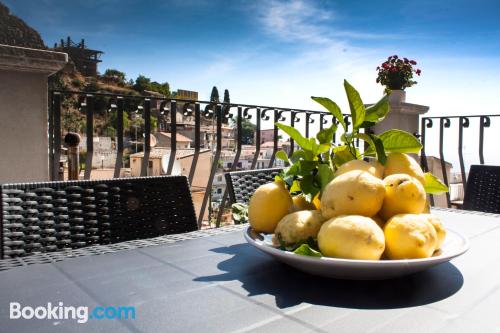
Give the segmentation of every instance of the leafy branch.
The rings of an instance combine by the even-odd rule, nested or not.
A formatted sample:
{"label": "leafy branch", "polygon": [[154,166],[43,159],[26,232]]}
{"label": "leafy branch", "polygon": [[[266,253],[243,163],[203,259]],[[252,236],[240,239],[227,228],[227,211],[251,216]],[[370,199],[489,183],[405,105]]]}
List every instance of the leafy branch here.
{"label": "leafy branch", "polygon": [[[350,132],[338,105],[327,97],[310,97],[324,107],[337,121],[342,128],[344,132],[341,136],[341,144],[337,145],[331,142],[339,127],[334,123],[329,127],[321,130],[314,138],[306,138],[296,129],[281,123],[274,124],[292,138],[300,148],[289,157],[284,151],[277,152],[276,157],[284,161],[286,166],[279,177],[286,183],[291,193],[303,193],[307,201],[311,202],[316,196],[320,196],[326,185],[334,178],[335,172],[341,165],[349,161],[366,157],[374,157],[383,165],[385,165],[388,153],[419,153],[422,147],[418,139],[408,132],[394,129],[385,132],[379,135],[368,133],[367,129],[382,121],[390,111],[388,95],[383,96],[378,102],[369,107],[365,106],[357,90],[344,79],[344,86],[348,101],[352,123],[352,128]],[[426,176],[432,183],[432,187],[428,188],[429,193],[446,190],[446,186],[435,177]],[[355,144],[356,138],[367,142],[368,148],[361,154]]]}

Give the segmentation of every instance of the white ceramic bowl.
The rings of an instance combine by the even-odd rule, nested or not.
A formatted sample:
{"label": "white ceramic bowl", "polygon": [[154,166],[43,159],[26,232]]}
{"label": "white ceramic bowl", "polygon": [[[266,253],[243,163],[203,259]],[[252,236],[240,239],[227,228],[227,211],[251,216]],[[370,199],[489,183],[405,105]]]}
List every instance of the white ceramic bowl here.
{"label": "white ceramic bowl", "polygon": [[463,236],[447,228],[447,233],[445,241],[440,251],[430,258],[420,259],[392,260],[381,260],[377,261],[365,260],[356,260],[321,257],[322,258],[303,256],[290,252],[281,250],[273,246],[269,236],[255,233],[250,226],[244,232],[244,236],[248,243],[260,250],[272,256],[276,259],[299,270],[315,275],[333,278],[360,280],[373,280],[388,279],[402,276],[418,272],[439,264],[446,262],[464,253],[468,250],[469,246],[468,240]]}

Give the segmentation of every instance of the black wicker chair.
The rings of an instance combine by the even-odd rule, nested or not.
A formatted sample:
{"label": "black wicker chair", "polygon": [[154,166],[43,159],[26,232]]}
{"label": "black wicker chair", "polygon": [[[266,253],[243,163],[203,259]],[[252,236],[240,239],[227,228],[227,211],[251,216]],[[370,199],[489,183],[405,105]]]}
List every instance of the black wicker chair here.
{"label": "black wicker chair", "polygon": [[226,186],[228,192],[232,203],[242,203],[247,204],[255,191],[259,186],[273,181],[275,176],[279,174],[282,169],[280,168],[273,168],[269,169],[263,169],[247,171],[242,171],[230,172],[225,174]]}
{"label": "black wicker chair", "polygon": [[149,238],[162,235],[180,233],[197,230],[196,217],[187,179],[183,176],[163,176],[159,177],[124,178],[108,180],[86,181],[69,181],[34,183],[6,184],[0,186],[2,207],[0,218],[1,227],[0,232],[0,258],[10,258],[27,255],[37,252],[48,252],[85,247],[91,245],[115,243],[129,240]]}
{"label": "black wicker chair", "polygon": [[500,166],[472,165],[468,176],[464,200],[463,209],[494,213],[500,214]]}

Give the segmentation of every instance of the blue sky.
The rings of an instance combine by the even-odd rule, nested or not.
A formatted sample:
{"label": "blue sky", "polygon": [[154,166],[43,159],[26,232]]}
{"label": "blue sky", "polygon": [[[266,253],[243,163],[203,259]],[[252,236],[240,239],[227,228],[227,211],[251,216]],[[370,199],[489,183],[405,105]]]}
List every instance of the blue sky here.
{"label": "blue sky", "polygon": [[105,52],[100,69],[115,68],[124,71],[131,79],[142,73],[160,82],[168,81],[173,89],[199,90],[201,98],[207,99],[214,84],[222,91],[229,88],[233,102],[319,109],[310,99],[310,95],[327,96],[337,101],[347,112],[342,82],[346,78],[359,90],[365,102],[373,102],[381,96],[383,88],[375,83],[377,65],[390,55],[396,54],[417,60],[422,73],[417,85],[407,90],[407,101],[430,106],[429,115],[474,114],[499,113],[500,95],[500,1],[448,1],[396,1],[232,0],[175,0],[165,1],[101,0],[72,1],[58,0],[2,0],[13,12],[39,31],[48,46],[70,34],[76,41],[84,37],[88,46]]}

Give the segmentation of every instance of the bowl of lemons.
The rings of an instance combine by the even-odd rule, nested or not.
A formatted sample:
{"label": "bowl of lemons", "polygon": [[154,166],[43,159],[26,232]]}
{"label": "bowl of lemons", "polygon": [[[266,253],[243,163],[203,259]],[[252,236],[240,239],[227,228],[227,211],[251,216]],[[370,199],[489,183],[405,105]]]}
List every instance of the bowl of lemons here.
{"label": "bowl of lemons", "polygon": [[468,239],[447,227],[438,215],[431,213],[425,188],[426,178],[418,163],[409,155],[402,153],[389,153],[384,165],[375,160],[368,161],[354,160],[342,164],[334,173],[332,179],[327,182],[321,192],[312,198],[300,193],[296,195],[290,194],[290,188],[280,176],[272,183],[263,185],[257,189],[251,198],[248,207],[248,217],[249,225],[244,234],[247,241],[258,249],[295,268],[315,275],[345,279],[387,279],[414,273],[448,261],[466,252],[469,246]]}

